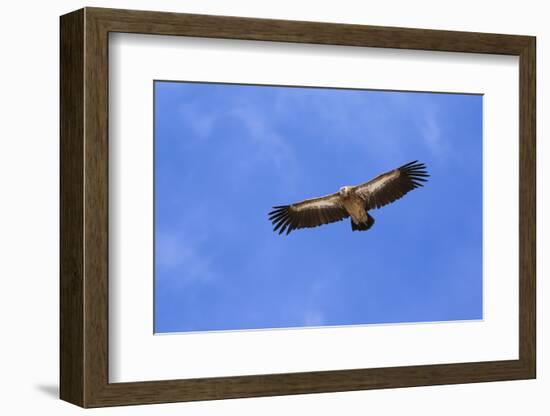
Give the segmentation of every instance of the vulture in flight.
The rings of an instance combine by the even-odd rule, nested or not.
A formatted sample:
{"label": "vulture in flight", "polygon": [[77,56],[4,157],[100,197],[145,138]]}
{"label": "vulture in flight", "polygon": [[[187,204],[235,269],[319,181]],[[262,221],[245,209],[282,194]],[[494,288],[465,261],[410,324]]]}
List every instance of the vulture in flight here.
{"label": "vulture in flight", "polygon": [[423,186],[429,176],[423,163],[413,161],[398,168],[382,174],[368,182],[355,186],[344,186],[337,192],[330,195],[309,199],[289,205],[273,206],[274,210],[269,213],[269,219],[272,223],[275,231],[288,234],[294,230],[302,228],[310,228],[338,221],[351,217],[351,223],[352,231],[365,231],[371,228],[375,221],[368,211],[374,209],[382,207],[397,200],[415,188]]}

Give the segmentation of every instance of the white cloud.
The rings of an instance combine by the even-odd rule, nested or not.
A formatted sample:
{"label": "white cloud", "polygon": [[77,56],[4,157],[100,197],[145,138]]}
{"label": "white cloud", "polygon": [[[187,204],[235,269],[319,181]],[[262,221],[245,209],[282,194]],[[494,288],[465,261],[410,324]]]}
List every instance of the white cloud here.
{"label": "white cloud", "polygon": [[424,143],[431,153],[438,158],[442,158],[448,155],[449,151],[449,143],[442,137],[440,124],[439,123],[437,113],[435,109],[426,109],[422,117],[418,121],[420,132]]}
{"label": "white cloud", "polygon": [[186,235],[185,232],[179,235],[174,233],[158,232],[156,239],[156,263],[159,268],[166,270],[181,270],[182,274],[178,274],[178,280],[183,283],[193,281],[209,281],[214,279],[216,275],[212,267],[211,260],[206,256],[196,249],[196,245],[185,241],[182,237]]}
{"label": "white cloud", "polygon": [[313,136],[308,137],[313,140],[323,140],[325,145],[331,145],[335,146],[350,145],[367,157],[373,156],[378,161],[386,158],[389,163],[402,156],[401,137],[389,132],[394,123],[392,113],[396,106],[406,106],[407,102],[398,98],[396,104],[392,101],[395,94],[389,93],[376,99],[368,94],[364,94],[360,91],[343,91],[337,94],[331,89],[307,89],[299,94],[286,90],[281,90],[276,97],[276,103],[275,108],[280,116],[285,117],[297,108],[303,111],[314,113],[319,119],[323,126],[327,126],[329,130],[321,133],[319,137]]}
{"label": "white cloud", "polygon": [[255,166],[268,164],[273,170],[283,173],[282,177],[289,182],[294,175],[297,164],[294,152],[287,139],[278,133],[272,121],[273,118],[264,107],[258,108],[246,103],[234,102],[232,106],[224,106],[207,111],[190,102],[180,106],[179,112],[186,127],[191,129],[192,133],[200,139],[209,139],[213,138],[212,134],[215,129],[220,128],[231,118],[239,124],[245,132],[242,136],[231,137],[235,140],[247,140],[252,142],[251,151],[246,158],[240,159],[237,168],[244,170]]}
{"label": "white cloud", "polygon": [[285,139],[262,114],[252,108],[244,107],[234,108],[229,111],[228,115],[237,119],[246,130],[249,138],[256,144],[256,156],[261,157],[262,161],[272,164],[275,168],[287,171],[291,167],[295,160],[294,152]]}
{"label": "white cloud", "polygon": [[322,326],[325,322],[323,313],[319,310],[313,309],[308,309],[305,314],[303,324],[306,326]]}
{"label": "white cloud", "polygon": [[436,103],[430,100],[424,100],[418,103],[418,97],[413,94],[401,93],[396,94],[389,94],[388,97],[392,100],[393,104],[399,107],[399,111],[409,112],[413,125],[417,130],[416,134],[420,137],[421,142],[432,155],[436,161],[445,161],[453,155],[452,148],[452,144],[442,133],[442,127],[443,123],[441,119],[440,109]]}
{"label": "white cloud", "polygon": [[193,131],[198,137],[204,138],[209,136],[213,128],[216,121],[216,117],[211,113],[200,111],[195,107],[191,106],[182,106],[180,109],[180,114],[182,115],[185,122]]}

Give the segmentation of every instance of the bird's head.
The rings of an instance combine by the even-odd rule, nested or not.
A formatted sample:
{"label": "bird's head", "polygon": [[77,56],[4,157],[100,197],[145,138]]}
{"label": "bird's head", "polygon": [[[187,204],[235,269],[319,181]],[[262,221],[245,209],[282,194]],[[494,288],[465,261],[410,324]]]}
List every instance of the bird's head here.
{"label": "bird's head", "polygon": [[349,186],[344,186],[340,188],[339,193],[341,196],[346,197],[350,194],[351,190],[351,187]]}

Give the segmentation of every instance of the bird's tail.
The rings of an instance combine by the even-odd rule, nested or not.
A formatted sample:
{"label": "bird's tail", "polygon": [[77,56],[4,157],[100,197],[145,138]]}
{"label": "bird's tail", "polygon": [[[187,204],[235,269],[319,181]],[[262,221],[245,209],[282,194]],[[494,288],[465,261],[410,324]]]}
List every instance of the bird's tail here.
{"label": "bird's tail", "polygon": [[352,231],[365,231],[370,229],[373,225],[375,221],[373,217],[369,214],[367,212],[367,221],[358,223],[353,222],[353,218],[351,221]]}

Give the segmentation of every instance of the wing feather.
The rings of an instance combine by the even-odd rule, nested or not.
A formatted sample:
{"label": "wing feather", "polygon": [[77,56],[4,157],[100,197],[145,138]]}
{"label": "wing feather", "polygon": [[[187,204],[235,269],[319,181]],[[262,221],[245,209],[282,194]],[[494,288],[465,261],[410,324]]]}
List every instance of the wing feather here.
{"label": "wing feather", "polygon": [[370,181],[355,187],[355,191],[365,202],[365,206],[367,210],[379,208],[391,203],[400,198],[412,190],[422,186],[430,175],[427,173],[425,164],[413,161],[391,171],[382,174]]}
{"label": "wing feather", "polygon": [[273,230],[277,231],[281,234],[286,231],[287,234],[296,229],[305,228],[310,228],[338,221],[348,217],[348,213],[342,204],[338,193],[317,198],[309,199],[290,205],[274,206],[272,211],[268,214],[269,218],[273,225]]}

